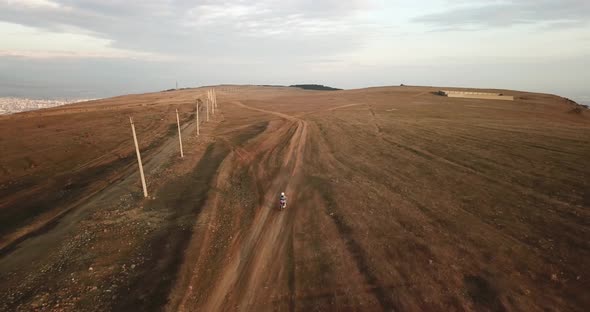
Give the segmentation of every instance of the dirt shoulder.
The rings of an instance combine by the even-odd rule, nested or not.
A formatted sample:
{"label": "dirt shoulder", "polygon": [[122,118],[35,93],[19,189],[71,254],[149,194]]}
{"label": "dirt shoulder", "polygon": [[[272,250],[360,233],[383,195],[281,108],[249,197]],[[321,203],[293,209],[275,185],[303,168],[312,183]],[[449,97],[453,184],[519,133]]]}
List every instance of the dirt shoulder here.
{"label": "dirt shoulder", "polygon": [[[149,284],[149,273],[156,270],[150,265],[157,263],[163,275],[176,271],[186,237],[190,237],[190,222],[198,213],[209,191],[208,185],[216,170],[216,166],[228,152],[215,143],[213,133],[224,118],[219,114],[211,123],[201,125],[201,137],[195,137],[195,124],[189,113],[182,128],[185,141],[185,159],[179,160],[177,136],[169,135],[142,150],[150,197],[143,200],[135,164],[117,172],[118,176],[98,190],[84,188],[85,199],[75,205],[70,202],[72,208],[39,230],[30,233],[11,247],[4,249],[0,262],[2,299],[0,310],[109,310],[128,305],[127,299],[136,304],[141,301],[140,296],[129,298],[131,286],[143,285],[143,290],[150,293],[150,307],[161,300],[166,301],[166,281]],[[158,262],[160,251],[165,251],[169,257]],[[187,201],[170,201],[177,195],[186,197]],[[138,282],[136,277],[142,277],[146,279]]]}

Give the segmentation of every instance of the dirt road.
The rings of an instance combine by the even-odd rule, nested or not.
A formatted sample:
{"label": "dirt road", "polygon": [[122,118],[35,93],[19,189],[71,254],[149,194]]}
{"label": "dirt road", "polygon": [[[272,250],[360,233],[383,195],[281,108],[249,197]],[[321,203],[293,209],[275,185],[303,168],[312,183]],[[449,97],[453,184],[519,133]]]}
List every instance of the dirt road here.
{"label": "dirt road", "polygon": [[[368,311],[524,311],[561,310],[582,311],[590,304],[584,290],[590,288],[586,272],[590,271],[590,184],[590,122],[588,114],[571,113],[571,104],[555,96],[504,91],[517,99],[513,102],[447,98],[434,95],[435,89],[412,87],[377,88],[334,92],[310,92],[290,88],[246,87],[225,90],[219,87],[221,113],[202,129],[205,137],[194,138],[191,109],[185,108],[185,159],[180,162],[175,154],[178,144],[168,125],[158,126],[175,106],[192,105],[199,89],[109,100],[74,109],[110,117],[120,109],[144,114],[152,123],[139,132],[155,138],[145,144],[152,198],[143,201],[132,161],[104,188],[81,189],[82,207],[73,200],[60,199],[72,208],[47,232],[36,232],[3,250],[0,259],[2,299],[0,310],[48,310],[289,311],[363,310]],[[1,165],[17,178],[28,171],[31,181],[56,168],[36,167],[18,171],[16,154]],[[289,206],[283,211],[278,210],[278,193],[287,192]],[[94,138],[105,145],[112,136]],[[47,116],[58,119],[59,111]],[[68,116],[79,114],[65,109]]]}
{"label": "dirt road", "polygon": [[[305,121],[277,112],[247,106],[238,101],[231,103],[239,107],[281,117],[280,125],[272,131],[272,135],[261,135],[264,139],[253,143],[240,150],[247,156],[225,164],[230,168],[221,168],[230,172],[246,167],[254,168],[254,179],[258,181],[271,181],[260,194],[261,200],[254,209],[255,215],[247,228],[239,228],[236,237],[222,257],[227,260],[214,285],[210,285],[210,293],[203,302],[193,303],[195,296],[193,289],[197,288],[201,274],[195,270],[188,286],[188,290],[181,300],[178,309],[190,311],[196,309],[213,310],[226,310],[236,306],[243,307],[253,307],[254,303],[269,302],[260,297],[262,293],[268,298],[282,296],[284,291],[289,289],[280,289],[279,284],[271,288],[265,285],[277,278],[285,280],[289,270],[294,270],[284,266],[289,249],[293,249],[291,238],[297,206],[290,207],[285,211],[278,211],[278,194],[283,191],[294,196],[288,201],[297,202],[298,187],[302,178],[302,167],[307,129]],[[270,175],[264,161],[279,163],[278,174]],[[293,294],[291,288],[291,301]]]}

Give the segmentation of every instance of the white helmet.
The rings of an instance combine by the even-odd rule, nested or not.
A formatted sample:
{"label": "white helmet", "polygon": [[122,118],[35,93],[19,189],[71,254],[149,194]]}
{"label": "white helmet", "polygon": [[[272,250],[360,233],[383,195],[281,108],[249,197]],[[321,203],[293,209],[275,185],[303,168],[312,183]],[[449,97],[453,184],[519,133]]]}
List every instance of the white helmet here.
{"label": "white helmet", "polygon": [[283,192],[281,192],[281,196],[285,196],[285,193]]}

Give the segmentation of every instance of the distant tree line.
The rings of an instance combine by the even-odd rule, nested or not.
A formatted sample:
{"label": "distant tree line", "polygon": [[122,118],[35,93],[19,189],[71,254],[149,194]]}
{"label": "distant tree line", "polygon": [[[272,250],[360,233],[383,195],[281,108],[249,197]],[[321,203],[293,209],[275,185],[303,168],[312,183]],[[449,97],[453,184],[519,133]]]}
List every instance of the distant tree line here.
{"label": "distant tree line", "polygon": [[294,87],[303,89],[307,90],[311,90],[330,91],[334,91],[343,90],[341,89],[335,88],[327,86],[315,84],[299,84],[295,85],[288,86],[290,87]]}
{"label": "distant tree line", "polygon": [[185,87],[176,89],[172,88],[174,89],[168,89],[160,91],[162,92],[169,92],[181,90],[185,90],[192,89],[191,87]]}
{"label": "distant tree line", "polygon": [[[287,87],[299,88],[307,90],[328,91],[335,91],[342,90],[344,89],[335,88],[327,86],[316,84],[298,84],[294,85],[291,85]],[[184,87],[186,88],[170,89],[164,90],[161,92],[171,92],[180,90],[193,89],[189,87]],[[270,87],[285,87],[287,86],[279,85],[270,85],[267,84],[263,85],[259,85],[257,86]]]}

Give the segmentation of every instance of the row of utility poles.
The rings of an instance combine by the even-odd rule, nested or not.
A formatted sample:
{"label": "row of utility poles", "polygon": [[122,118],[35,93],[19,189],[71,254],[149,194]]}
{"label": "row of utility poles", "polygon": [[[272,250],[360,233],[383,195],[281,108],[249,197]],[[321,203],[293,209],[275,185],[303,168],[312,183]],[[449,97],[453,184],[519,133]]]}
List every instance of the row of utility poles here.
{"label": "row of utility poles", "polygon": [[[135,148],[138,162],[139,170],[143,191],[144,197],[148,198],[148,193],[144,174],[142,161],[133,119],[132,117],[129,117],[131,125],[134,143]],[[205,100],[206,108],[206,121],[208,122],[210,119],[210,109],[213,116],[218,108],[217,98],[216,94],[215,89],[208,89],[207,92],[207,96]],[[176,116],[178,132],[179,143],[180,149],[180,154],[181,158],[184,158],[181,129],[179,116],[177,108],[176,111]],[[200,136],[200,127],[199,112],[201,108],[201,102],[200,98],[195,100],[196,104],[196,132],[197,136]]]}

